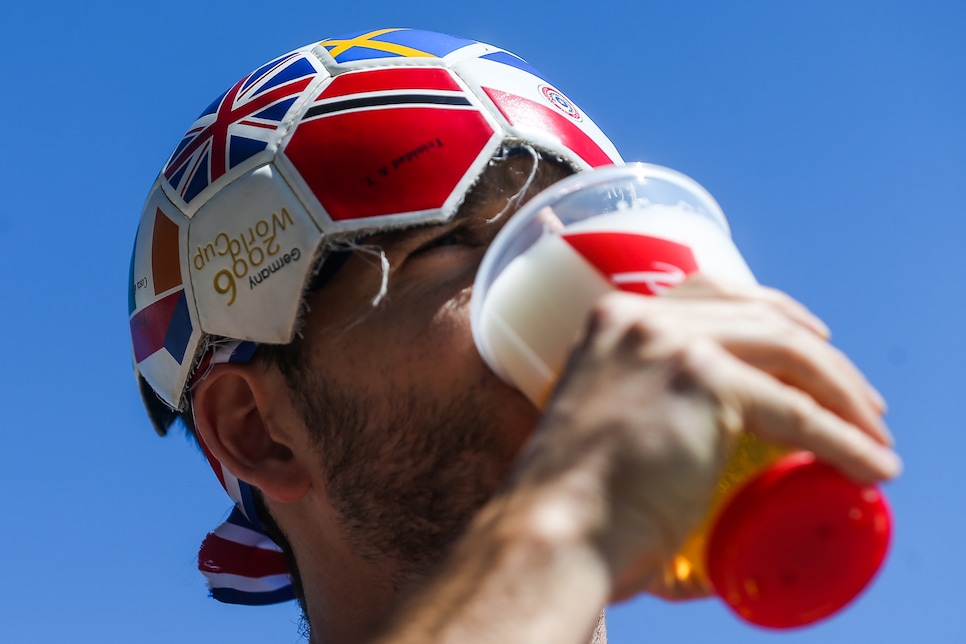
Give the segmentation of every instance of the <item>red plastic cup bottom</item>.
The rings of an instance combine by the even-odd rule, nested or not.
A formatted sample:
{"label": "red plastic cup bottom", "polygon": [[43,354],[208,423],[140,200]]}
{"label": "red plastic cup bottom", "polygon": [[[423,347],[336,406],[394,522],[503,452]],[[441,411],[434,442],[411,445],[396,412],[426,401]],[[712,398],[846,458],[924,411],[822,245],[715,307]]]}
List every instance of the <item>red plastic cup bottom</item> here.
{"label": "red plastic cup bottom", "polygon": [[835,613],[855,598],[871,581],[884,560],[891,534],[891,516],[883,495],[876,487],[854,483],[829,465],[816,461],[810,453],[795,453],[761,472],[734,496],[720,514],[708,541],[708,573],[717,593],[741,618],[759,626],[781,629],[811,624]]}

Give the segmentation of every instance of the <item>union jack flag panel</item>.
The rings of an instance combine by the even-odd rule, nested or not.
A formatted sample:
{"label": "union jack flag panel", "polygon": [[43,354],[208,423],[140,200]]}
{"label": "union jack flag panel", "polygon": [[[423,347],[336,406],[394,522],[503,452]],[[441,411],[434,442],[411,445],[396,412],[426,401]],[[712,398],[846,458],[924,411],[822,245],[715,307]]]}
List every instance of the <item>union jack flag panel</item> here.
{"label": "union jack flag panel", "polygon": [[208,106],[186,133],[161,172],[176,196],[192,211],[198,206],[193,204],[199,196],[212,193],[244,170],[271,159],[278,137],[278,130],[304,90],[312,83],[318,71],[305,52],[296,51],[269,62],[241,80]]}

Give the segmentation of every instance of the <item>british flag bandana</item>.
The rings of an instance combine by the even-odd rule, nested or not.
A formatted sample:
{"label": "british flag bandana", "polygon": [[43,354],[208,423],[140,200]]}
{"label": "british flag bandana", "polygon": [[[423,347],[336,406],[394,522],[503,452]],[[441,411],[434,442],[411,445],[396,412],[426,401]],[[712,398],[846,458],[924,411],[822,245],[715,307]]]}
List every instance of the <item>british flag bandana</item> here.
{"label": "british flag bandana", "polygon": [[[198,567],[207,580],[211,597],[226,604],[263,605],[284,602],[294,598],[289,569],[281,549],[266,533],[256,511],[252,486],[236,477],[214,457],[199,434],[199,443],[218,480],[235,504],[227,519],[204,539],[198,554]],[[251,359],[258,344],[245,341],[231,341],[214,346],[209,358],[200,365],[195,379],[196,383],[203,379],[213,365],[221,363],[248,363]]]}

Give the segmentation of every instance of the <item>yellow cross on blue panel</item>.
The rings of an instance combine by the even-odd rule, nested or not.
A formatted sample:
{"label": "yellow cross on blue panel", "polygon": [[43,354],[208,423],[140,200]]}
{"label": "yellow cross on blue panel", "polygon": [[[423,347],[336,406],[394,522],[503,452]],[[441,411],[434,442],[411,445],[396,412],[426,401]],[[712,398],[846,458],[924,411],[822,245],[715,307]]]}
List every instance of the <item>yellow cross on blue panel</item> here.
{"label": "yellow cross on blue panel", "polygon": [[320,43],[338,63],[383,58],[413,57],[430,58],[443,57],[475,42],[439,33],[408,29],[390,28],[355,33],[340,37],[325,40]]}

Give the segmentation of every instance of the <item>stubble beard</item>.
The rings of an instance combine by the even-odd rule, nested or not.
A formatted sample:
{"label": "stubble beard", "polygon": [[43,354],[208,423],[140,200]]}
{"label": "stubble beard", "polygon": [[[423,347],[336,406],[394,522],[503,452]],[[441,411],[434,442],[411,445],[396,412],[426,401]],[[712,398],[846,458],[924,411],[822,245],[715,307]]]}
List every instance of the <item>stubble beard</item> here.
{"label": "stubble beard", "polygon": [[394,382],[385,393],[377,394],[363,386],[346,387],[312,373],[300,389],[314,394],[299,396],[304,420],[312,433],[333,505],[339,514],[349,546],[360,557],[385,569],[395,590],[416,587],[432,573],[465,530],[473,516],[488,501],[507,478],[513,459],[500,444],[500,422],[484,392],[493,390],[493,378],[482,376],[477,385],[461,391],[434,392]]}

